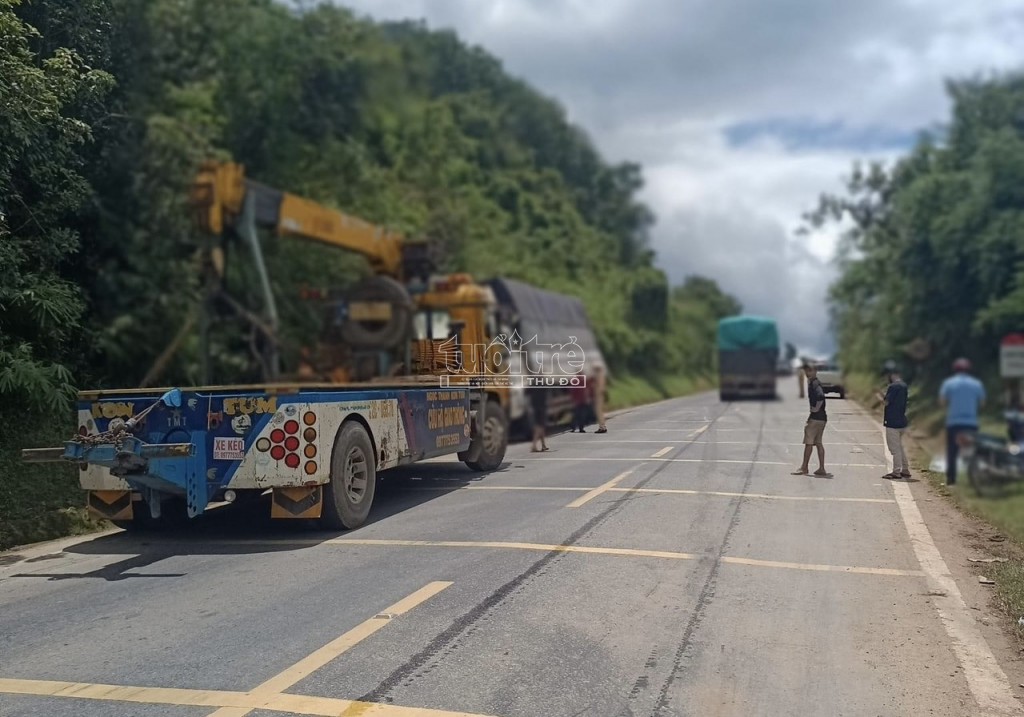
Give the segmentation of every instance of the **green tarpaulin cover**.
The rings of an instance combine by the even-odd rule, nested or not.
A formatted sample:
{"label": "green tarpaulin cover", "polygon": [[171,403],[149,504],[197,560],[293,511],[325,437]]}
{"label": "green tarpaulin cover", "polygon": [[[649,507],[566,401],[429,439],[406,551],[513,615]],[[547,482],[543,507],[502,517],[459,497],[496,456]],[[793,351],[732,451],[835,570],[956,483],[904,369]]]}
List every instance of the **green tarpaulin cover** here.
{"label": "green tarpaulin cover", "polygon": [[731,351],[746,349],[769,350],[779,351],[779,337],[776,322],[768,318],[750,315],[729,317],[720,321],[718,327],[718,350]]}

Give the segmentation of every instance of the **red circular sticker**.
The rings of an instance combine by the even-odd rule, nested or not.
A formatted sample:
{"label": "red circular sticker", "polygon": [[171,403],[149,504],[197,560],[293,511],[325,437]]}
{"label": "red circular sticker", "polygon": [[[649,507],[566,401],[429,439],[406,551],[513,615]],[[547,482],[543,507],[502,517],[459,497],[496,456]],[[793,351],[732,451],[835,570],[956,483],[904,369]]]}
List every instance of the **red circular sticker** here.
{"label": "red circular sticker", "polygon": [[285,461],[286,465],[290,468],[297,468],[300,463],[300,459],[298,455],[294,453],[287,454]]}
{"label": "red circular sticker", "polygon": [[284,424],[284,428],[285,432],[291,435],[298,433],[299,426],[298,422],[294,420],[289,420]]}
{"label": "red circular sticker", "polygon": [[285,456],[285,450],[281,445],[277,445],[272,448],[271,452],[271,456],[274,460],[281,461]]}
{"label": "red circular sticker", "polygon": [[271,434],[271,440],[275,443],[282,443],[285,438],[285,433],[280,429],[274,429]]}
{"label": "red circular sticker", "polygon": [[297,451],[300,443],[298,438],[294,436],[289,436],[284,443],[285,447],[288,451]]}

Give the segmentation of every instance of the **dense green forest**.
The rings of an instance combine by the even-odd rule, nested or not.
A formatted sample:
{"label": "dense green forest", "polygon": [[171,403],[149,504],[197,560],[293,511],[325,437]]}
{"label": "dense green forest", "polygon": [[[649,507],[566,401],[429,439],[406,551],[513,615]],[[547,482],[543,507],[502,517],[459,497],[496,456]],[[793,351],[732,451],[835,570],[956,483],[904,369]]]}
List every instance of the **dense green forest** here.
{"label": "dense green forest", "polygon": [[886,359],[902,362],[925,397],[933,396],[940,380],[949,374],[952,361],[960,355],[970,358],[995,397],[999,391],[998,360],[1000,338],[1009,332],[1024,330],[1024,78],[1016,75],[951,82],[947,85],[953,111],[949,123],[939,131],[922,133],[912,151],[891,166],[857,164],[848,178],[844,196],[823,196],[816,211],[807,216],[811,228],[845,220],[848,226],[841,243],[842,275],[831,289],[830,302],[842,358],[849,370],[877,376]]}
{"label": "dense green forest", "polygon": [[[583,298],[618,385],[642,383],[659,393],[670,378],[707,376],[712,370],[715,320],[740,308],[710,280],[696,277],[675,288],[655,266],[647,235],[655,218],[637,197],[643,181],[639,165],[607,163],[584,133],[568,123],[561,106],[505,72],[498,60],[449,32],[434,32],[417,23],[375,24],[334,5],[253,0],[0,0],[0,324],[0,511],[19,513],[26,479],[43,486],[53,471],[18,466],[17,449],[57,440],[72,424],[70,405],[75,389],[138,386],[175,334],[191,325],[201,295],[197,232],[188,209],[188,188],[199,162],[212,157],[242,162],[249,177],[440,244],[446,269],[511,277]],[[265,238],[287,348],[318,332],[318,314],[298,296],[301,283],[338,283],[353,279],[364,269],[359,259],[310,245],[293,245]],[[249,337],[240,327],[215,332],[213,376],[219,383],[257,379]],[[192,330],[160,375],[159,385],[196,383],[200,365],[197,332]],[[56,491],[45,500],[49,509],[64,506],[67,492]]]}

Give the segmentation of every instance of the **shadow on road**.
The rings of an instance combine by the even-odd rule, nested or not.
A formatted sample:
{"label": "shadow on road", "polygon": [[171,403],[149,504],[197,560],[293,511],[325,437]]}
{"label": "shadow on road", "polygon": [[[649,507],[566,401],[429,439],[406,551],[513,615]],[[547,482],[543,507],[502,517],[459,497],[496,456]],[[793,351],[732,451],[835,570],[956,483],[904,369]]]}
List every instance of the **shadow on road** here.
{"label": "shadow on road", "polygon": [[[381,473],[371,513],[363,527],[350,531],[323,531],[314,520],[271,520],[269,493],[252,502],[214,507],[198,518],[167,528],[138,533],[121,531],[72,545],[61,551],[22,561],[17,555],[8,556],[6,566],[18,571],[8,577],[52,580],[97,579],[110,581],[185,577],[186,573],[140,573],[136,571],[172,557],[215,555],[248,555],[303,551],[337,537],[357,534],[362,530],[430,502],[452,491],[485,481],[489,476],[528,469],[509,457],[499,469],[488,472],[474,472],[453,457],[449,460],[419,463],[395,468]],[[28,570],[29,566],[62,559],[68,556],[125,557],[85,571],[37,572]],[[548,427],[548,437],[568,432],[568,424]],[[525,440],[514,440],[511,445],[529,443]]]}
{"label": "shadow on road", "polygon": [[492,472],[477,472],[453,461],[422,463],[396,468],[383,473],[377,487],[371,514],[363,527],[350,531],[323,531],[313,520],[271,520],[269,494],[249,504],[226,505],[211,509],[202,516],[172,528],[140,533],[121,532],[105,535],[67,547],[64,551],[15,562],[11,567],[58,560],[68,555],[89,556],[125,556],[124,558],[84,572],[30,572],[22,569],[9,577],[45,579],[56,581],[79,579],[123,580],[184,577],[186,573],[139,573],[135,571],[171,557],[215,555],[247,555],[302,551],[341,536],[354,535],[371,526],[443,496],[452,491],[482,482],[489,476],[526,468],[510,460]]}

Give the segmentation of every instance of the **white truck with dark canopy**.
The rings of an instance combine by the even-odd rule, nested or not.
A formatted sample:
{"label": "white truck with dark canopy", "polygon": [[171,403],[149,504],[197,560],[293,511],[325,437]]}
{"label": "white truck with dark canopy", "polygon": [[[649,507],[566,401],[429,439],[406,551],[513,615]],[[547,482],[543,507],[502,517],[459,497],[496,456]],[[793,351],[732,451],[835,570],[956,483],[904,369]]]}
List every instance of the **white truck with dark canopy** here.
{"label": "white truck with dark canopy", "polygon": [[[492,290],[498,305],[499,326],[502,333],[518,338],[527,345],[526,350],[551,353],[560,352],[564,359],[571,351],[578,351],[583,370],[576,372],[566,366],[552,365],[546,373],[553,377],[581,374],[590,385],[598,368],[608,375],[608,369],[583,302],[578,298],[538,288],[517,280],[506,278],[494,278],[484,283]],[[512,434],[529,436],[534,419],[521,382],[510,387],[509,416]],[[548,423],[557,423],[570,416],[572,408],[568,387],[556,384],[549,390],[548,409]],[[519,376],[528,375],[531,369],[518,363],[522,356],[513,353],[510,374]]]}

